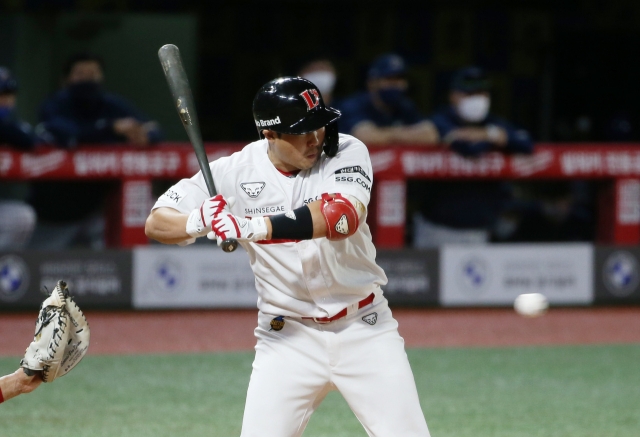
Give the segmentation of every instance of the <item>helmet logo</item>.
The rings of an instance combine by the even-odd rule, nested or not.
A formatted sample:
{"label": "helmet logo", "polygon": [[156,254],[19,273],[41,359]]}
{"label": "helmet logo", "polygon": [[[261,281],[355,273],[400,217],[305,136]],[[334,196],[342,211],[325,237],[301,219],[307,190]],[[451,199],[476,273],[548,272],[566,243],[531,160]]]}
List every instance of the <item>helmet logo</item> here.
{"label": "helmet logo", "polygon": [[315,89],[309,89],[299,94],[304,98],[308,108],[308,110],[310,110],[318,106],[320,102],[320,97],[319,92]]}
{"label": "helmet logo", "polygon": [[255,119],[256,126],[259,127],[271,126],[274,125],[281,124],[281,121],[278,115],[275,119],[261,120],[259,120]]}

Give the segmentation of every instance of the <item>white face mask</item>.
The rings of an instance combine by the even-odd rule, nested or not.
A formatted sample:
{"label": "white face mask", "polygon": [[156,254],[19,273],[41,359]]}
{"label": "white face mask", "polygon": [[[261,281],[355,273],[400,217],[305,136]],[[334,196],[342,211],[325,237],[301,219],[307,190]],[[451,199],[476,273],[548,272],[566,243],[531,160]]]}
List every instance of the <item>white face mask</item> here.
{"label": "white face mask", "polygon": [[456,110],[460,118],[468,122],[479,122],[485,119],[488,114],[490,106],[490,97],[483,95],[470,95],[472,96],[463,97],[457,105]]}
{"label": "white face mask", "polygon": [[328,71],[317,71],[305,74],[303,77],[308,80],[312,82],[319,90],[322,95],[327,95],[331,94],[334,88],[336,80],[336,75]]}

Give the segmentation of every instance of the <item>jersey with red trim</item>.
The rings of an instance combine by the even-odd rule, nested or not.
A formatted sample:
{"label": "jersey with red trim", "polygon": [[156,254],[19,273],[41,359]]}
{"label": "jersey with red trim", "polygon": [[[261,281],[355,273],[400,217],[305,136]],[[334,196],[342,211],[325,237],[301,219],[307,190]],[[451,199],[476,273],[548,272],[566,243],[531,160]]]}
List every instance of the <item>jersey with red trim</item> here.
{"label": "jersey with red trim", "polygon": [[[298,241],[273,240],[257,242],[241,243],[249,255],[251,266],[255,275],[259,310],[268,314],[298,317],[329,317],[374,293],[378,294],[387,280],[383,270],[375,263],[375,249],[364,215],[355,234],[342,241],[330,241],[326,238]],[[314,166],[291,177],[280,173],[270,161],[267,154],[268,141],[264,139],[247,145],[240,151],[210,163],[214,181],[219,193],[227,198],[234,196],[236,201],[230,212],[241,217],[252,217],[282,214],[319,199],[323,193],[338,193],[355,197],[365,206],[369,203],[373,181],[372,168],[368,151],[363,143],[350,135],[340,134],[338,154],[332,159],[323,153]],[[153,208],[170,207],[186,214],[199,207],[208,196],[203,176],[200,172],[191,178],[181,180],[160,197]]]}

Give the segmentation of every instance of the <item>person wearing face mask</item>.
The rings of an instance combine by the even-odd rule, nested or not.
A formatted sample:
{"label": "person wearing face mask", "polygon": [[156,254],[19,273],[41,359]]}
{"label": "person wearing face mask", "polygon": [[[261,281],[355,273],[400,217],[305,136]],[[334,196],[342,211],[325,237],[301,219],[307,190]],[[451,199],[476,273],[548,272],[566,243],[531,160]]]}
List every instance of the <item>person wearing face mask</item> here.
{"label": "person wearing face mask", "polygon": [[[99,56],[89,53],[78,53],[68,59],[63,70],[63,87],[41,105],[39,128],[53,138],[56,147],[70,149],[85,145],[100,145],[106,147],[115,147],[122,145],[144,147],[160,141],[163,136],[158,124],[150,119],[125,99],[104,89],[104,64]],[[37,211],[39,222],[29,245],[31,249],[56,250],[71,247],[87,247],[97,249],[104,247],[104,205],[106,198],[114,187],[110,182],[47,181],[35,183],[33,189],[32,203]]]}
{"label": "person wearing face mask", "polygon": [[332,103],[333,97],[333,93],[336,81],[336,70],[332,62],[327,59],[317,59],[306,63],[299,71],[297,75],[308,80],[314,84],[318,89],[323,98],[324,102],[328,105]]}
{"label": "person wearing face mask", "polygon": [[497,150],[513,153],[532,153],[533,143],[528,133],[524,130],[516,128],[506,121],[490,113],[491,100],[490,89],[490,82],[484,70],[478,67],[473,66],[464,68],[455,73],[451,85],[449,96],[449,106],[433,115],[431,119],[436,126],[443,141],[454,151],[465,156],[478,156],[490,150]]}
{"label": "person wearing face mask", "polygon": [[[25,202],[29,192],[29,185],[25,183],[0,181],[0,250],[11,250],[22,249],[28,241],[33,231],[36,221],[36,214],[33,208]],[[18,119],[16,115],[16,110],[18,83],[8,69],[0,66],[0,147],[7,147],[18,150],[25,151],[32,150],[38,140],[29,124]]]}
{"label": "person wearing face mask", "polygon": [[99,56],[89,53],[80,53],[70,57],[64,67],[64,87],[42,104],[40,115],[41,124],[55,139],[58,147],[71,148],[84,144],[101,144],[124,143],[137,146],[145,146],[160,141],[162,134],[158,124],[144,115],[129,102],[117,95],[108,92],[103,88],[104,74],[104,64]]}
{"label": "person wearing face mask", "polygon": [[[443,244],[481,244],[493,240],[506,240],[515,230],[517,223],[513,218],[515,206],[512,185],[505,181],[411,181],[408,188],[408,198],[413,199],[416,211],[412,214],[413,246],[417,248],[437,247]],[[470,158],[478,157],[489,151],[497,151],[505,153],[532,153],[534,144],[526,130],[516,128],[506,121],[490,113],[491,104],[490,83],[486,73],[479,67],[466,67],[454,73],[449,94],[449,106],[433,115],[431,119],[436,126],[444,144],[454,152]]]}
{"label": "person wearing face mask", "polygon": [[335,105],[343,114],[339,128],[341,132],[353,135],[368,145],[411,144],[437,145],[439,138],[438,131],[432,122],[422,115],[413,102],[407,95],[408,82],[406,78],[406,65],[403,59],[395,54],[386,54],[377,58],[370,67],[367,76],[367,91],[348,98],[339,104]]}

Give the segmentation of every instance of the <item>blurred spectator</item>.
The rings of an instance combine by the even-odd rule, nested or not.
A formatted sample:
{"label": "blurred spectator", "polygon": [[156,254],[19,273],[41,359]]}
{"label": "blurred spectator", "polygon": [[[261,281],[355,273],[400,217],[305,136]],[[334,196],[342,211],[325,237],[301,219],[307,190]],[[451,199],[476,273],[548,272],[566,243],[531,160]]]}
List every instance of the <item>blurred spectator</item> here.
{"label": "blurred spectator", "polygon": [[372,63],[367,75],[367,91],[355,95],[342,101],[337,107],[343,113],[339,125],[340,131],[353,135],[368,145],[401,144],[424,144],[433,145],[437,144],[439,137],[434,124],[421,114],[406,93],[408,86],[405,61],[399,56],[394,54],[387,54],[379,57]]}
{"label": "blurred spectator", "polygon": [[[502,214],[508,209],[513,198],[511,185],[506,182],[467,182],[414,183],[410,188],[409,196],[416,202],[418,211],[413,216],[413,245],[420,248],[433,247],[448,243],[476,244],[488,242],[494,230],[502,235],[512,233],[516,227],[502,220]],[[452,151],[468,157],[478,157],[489,151],[500,151],[506,153],[531,153],[533,149],[532,140],[526,131],[517,129],[489,112],[491,102],[489,78],[481,68],[469,67],[457,72],[452,79],[449,97],[450,105],[433,116],[432,121],[437,126],[440,136]]]}
{"label": "blurred spectator", "polygon": [[443,142],[456,152],[466,156],[477,156],[487,151],[494,150],[516,153],[532,153],[533,143],[528,133],[524,130],[515,128],[506,121],[497,117],[490,113],[491,98],[490,91],[490,82],[483,69],[476,67],[468,67],[457,71],[451,83],[449,98],[450,106],[433,115],[432,120],[437,127]]}
{"label": "blurred spectator", "polygon": [[317,59],[304,64],[298,73],[298,75],[310,81],[317,86],[321,94],[326,105],[330,105],[333,98],[333,92],[336,81],[336,70],[332,62],[327,59]]}
{"label": "blurred spectator", "polygon": [[30,150],[34,147],[36,140],[32,127],[27,123],[17,119],[15,111],[17,103],[17,95],[18,85],[16,80],[11,73],[9,69],[0,66],[0,144],[9,145],[22,150]]}
{"label": "blurred spectator", "polygon": [[[34,209],[25,202],[28,192],[28,185],[24,183],[10,183],[3,181],[0,184],[0,250],[11,250],[24,248],[29,239],[35,226],[36,216]],[[24,151],[32,150],[36,142],[36,138],[29,124],[25,122],[18,120],[15,114],[15,110],[17,99],[17,82],[8,69],[0,66],[0,146],[7,146]]]}
{"label": "blurred spectator", "polygon": [[598,140],[598,129],[594,129],[594,124],[590,115],[586,114],[580,114],[573,116],[557,117],[554,135],[557,140],[561,142],[590,142]]}
{"label": "blurred spectator", "polygon": [[604,138],[605,141],[618,142],[629,142],[635,140],[635,132],[632,118],[628,112],[624,111],[620,111],[613,115],[608,121],[605,127]]}
{"label": "blurred spectator", "polygon": [[506,234],[504,238],[500,235],[496,235],[496,240],[504,242],[558,242],[593,241],[595,234],[594,206],[593,201],[595,194],[591,183],[584,181],[576,180],[572,181],[550,181],[531,183],[527,184],[526,194],[523,199],[519,199],[514,206],[502,219],[503,222],[511,221],[513,231]]}
{"label": "blurred spectator", "polygon": [[632,112],[624,109],[618,109],[600,119],[584,113],[573,116],[557,117],[554,129],[554,135],[557,140],[561,142],[614,142],[618,143],[625,142],[638,142],[637,121],[632,115]]}
{"label": "blurred spectator", "polygon": [[[162,136],[158,124],[139,112],[133,105],[120,97],[103,90],[103,62],[100,57],[86,52],[72,56],[64,66],[64,87],[43,103],[40,115],[41,126],[54,138],[57,147],[70,148],[86,144],[99,144],[105,147],[113,147],[115,143],[124,143],[128,145],[145,146],[160,140]],[[104,227],[103,208],[107,195],[112,187],[110,183],[94,182],[47,182],[35,184],[32,203],[36,209],[39,222],[30,244],[30,248],[55,250],[70,247],[89,247],[98,249],[104,247]]]}
{"label": "blurred spectator", "polygon": [[100,57],[89,53],[81,53],[70,57],[64,68],[64,87],[42,105],[40,119],[43,125],[55,138],[57,145],[65,148],[74,147],[79,144],[112,143],[125,142],[132,145],[142,146],[159,141],[162,135],[157,124],[141,113],[130,103],[118,96],[107,92],[103,89],[104,65]]}

